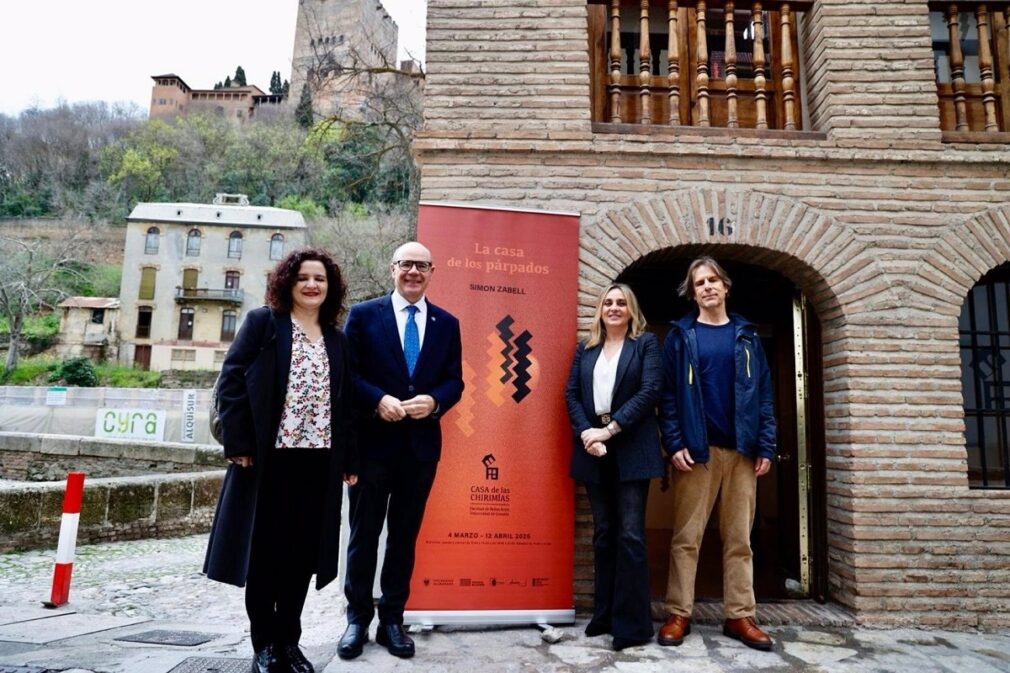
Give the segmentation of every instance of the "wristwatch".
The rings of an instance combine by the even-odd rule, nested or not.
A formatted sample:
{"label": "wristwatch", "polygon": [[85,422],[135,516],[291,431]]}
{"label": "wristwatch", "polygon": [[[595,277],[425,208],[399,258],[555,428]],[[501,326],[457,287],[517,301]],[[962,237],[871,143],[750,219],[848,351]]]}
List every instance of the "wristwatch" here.
{"label": "wristwatch", "polygon": [[607,424],[605,428],[610,434],[612,436],[616,435],[616,426],[617,428],[616,422],[612,420],[612,421]]}

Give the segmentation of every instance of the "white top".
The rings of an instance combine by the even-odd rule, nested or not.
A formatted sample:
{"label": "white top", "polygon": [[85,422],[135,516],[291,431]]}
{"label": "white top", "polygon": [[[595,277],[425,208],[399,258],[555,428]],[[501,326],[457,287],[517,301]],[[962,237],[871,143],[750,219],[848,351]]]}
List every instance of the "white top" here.
{"label": "white top", "polygon": [[[398,292],[394,291],[391,296],[395,319],[402,349],[404,345],[404,335],[406,323],[409,315],[407,308],[410,304],[405,298],[401,296]],[[415,319],[418,330],[419,342],[419,346],[423,347],[425,333],[427,309],[427,303],[423,296],[414,304],[418,309]]]}
{"label": "white top", "polygon": [[611,413],[611,408],[618,364],[624,343],[623,341],[610,360],[605,356],[602,345],[600,354],[593,371],[593,389],[595,413],[599,415]]}

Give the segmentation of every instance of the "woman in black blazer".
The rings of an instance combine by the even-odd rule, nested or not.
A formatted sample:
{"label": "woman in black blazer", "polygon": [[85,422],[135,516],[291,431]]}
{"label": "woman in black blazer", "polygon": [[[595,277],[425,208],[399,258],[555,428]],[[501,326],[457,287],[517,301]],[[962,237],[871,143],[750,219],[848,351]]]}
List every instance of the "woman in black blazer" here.
{"label": "woman in black blazer", "polygon": [[653,639],[645,532],[645,512],[650,479],[664,474],[655,410],[660,394],[662,371],[660,347],[654,334],[645,332],[645,321],[630,287],[616,282],[605,289],[599,298],[587,341],[579,343],[566,388],[566,401],[575,440],[570,475],[584,483],[591,505],[594,523],[594,614],[585,631],[589,636],[611,633],[615,651],[649,642]]}
{"label": "woman in black blazer", "polygon": [[303,249],[292,252],[274,268],[267,283],[267,306],[249,312],[225,359],[217,386],[224,453],[230,463],[215,514],[204,569],[210,579],[246,587],[245,599],[254,653],[252,673],[312,673],[313,667],[297,647],[301,633],[300,616],[313,573],[319,590],[336,577],[338,568],[342,482],[356,483],[359,457],[353,431],[350,359],[346,336],[335,326],[344,304],[345,286],[338,266],[324,250]]}

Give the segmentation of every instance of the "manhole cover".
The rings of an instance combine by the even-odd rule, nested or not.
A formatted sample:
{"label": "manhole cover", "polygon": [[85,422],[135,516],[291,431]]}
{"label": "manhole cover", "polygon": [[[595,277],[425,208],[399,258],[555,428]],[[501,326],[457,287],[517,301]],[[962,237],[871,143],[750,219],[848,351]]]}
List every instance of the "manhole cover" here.
{"label": "manhole cover", "polygon": [[208,642],[217,636],[199,632],[163,630],[153,630],[121,637],[114,640],[143,643],[182,646],[195,646]]}
{"label": "manhole cover", "polygon": [[248,673],[250,665],[250,659],[213,658],[205,657],[190,657],[183,661],[168,673]]}

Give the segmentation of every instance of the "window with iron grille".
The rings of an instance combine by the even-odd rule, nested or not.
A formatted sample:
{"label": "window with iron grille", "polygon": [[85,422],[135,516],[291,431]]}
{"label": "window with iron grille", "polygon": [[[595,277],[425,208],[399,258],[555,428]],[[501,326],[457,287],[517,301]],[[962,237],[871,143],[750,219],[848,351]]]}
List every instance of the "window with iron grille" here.
{"label": "window with iron grille", "polygon": [[959,333],[965,430],[969,484],[971,488],[1010,488],[1010,382],[1010,262],[991,271],[974,286],[963,303],[959,319]]}

